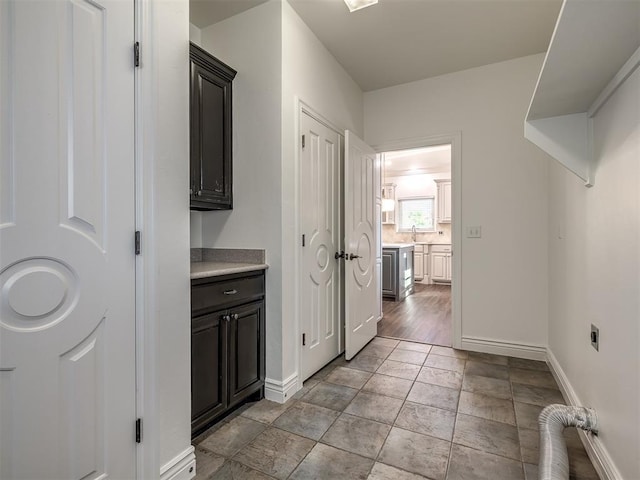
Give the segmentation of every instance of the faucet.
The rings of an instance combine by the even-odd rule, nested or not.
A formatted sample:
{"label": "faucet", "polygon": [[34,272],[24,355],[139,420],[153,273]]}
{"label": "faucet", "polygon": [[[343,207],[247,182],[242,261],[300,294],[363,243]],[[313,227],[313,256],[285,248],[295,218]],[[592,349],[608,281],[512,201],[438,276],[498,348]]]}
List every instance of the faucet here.
{"label": "faucet", "polygon": [[415,225],[412,225],[411,229],[412,235],[412,240],[414,244],[416,241],[416,237],[417,231]]}

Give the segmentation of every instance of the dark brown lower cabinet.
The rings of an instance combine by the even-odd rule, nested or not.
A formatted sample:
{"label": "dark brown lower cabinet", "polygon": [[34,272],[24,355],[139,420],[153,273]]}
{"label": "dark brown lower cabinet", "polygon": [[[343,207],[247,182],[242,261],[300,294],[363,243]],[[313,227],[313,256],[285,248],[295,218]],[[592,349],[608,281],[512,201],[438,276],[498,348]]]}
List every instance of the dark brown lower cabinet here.
{"label": "dark brown lower cabinet", "polygon": [[265,361],[265,333],[264,272],[260,271],[249,274],[239,274],[192,281],[192,367],[191,372],[192,390],[192,436],[196,435],[221,418],[232,409],[250,398],[262,398],[264,393]]}

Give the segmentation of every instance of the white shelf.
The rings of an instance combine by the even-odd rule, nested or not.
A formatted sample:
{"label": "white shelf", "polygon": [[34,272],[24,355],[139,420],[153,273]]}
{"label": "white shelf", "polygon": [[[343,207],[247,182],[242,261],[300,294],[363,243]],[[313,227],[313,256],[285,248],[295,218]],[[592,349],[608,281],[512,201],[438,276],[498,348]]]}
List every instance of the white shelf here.
{"label": "white shelf", "polygon": [[544,150],[585,181],[588,186],[593,185],[593,175],[591,119],[614,92],[640,64],[640,2],[621,0],[597,1],[565,0],[563,4],[525,121],[525,137]]}

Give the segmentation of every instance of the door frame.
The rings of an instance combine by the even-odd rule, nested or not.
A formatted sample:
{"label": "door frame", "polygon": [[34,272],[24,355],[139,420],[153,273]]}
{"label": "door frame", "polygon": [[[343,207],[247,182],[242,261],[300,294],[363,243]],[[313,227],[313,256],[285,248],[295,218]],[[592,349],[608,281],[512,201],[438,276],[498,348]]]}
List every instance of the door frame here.
{"label": "door frame", "polygon": [[[301,196],[300,192],[301,158],[301,115],[306,114],[338,134],[341,142],[341,159],[342,183],[344,179],[344,133],[346,129],[342,129],[320,114],[296,95],[295,100],[295,138],[294,171],[294,188],[295,192],[294,221],[295,248],[294,261],[294,296],[295,300],[294,311],[296,320],[294,324],[295,354],[295,368],[297,383],[296,391],[301,390],[303,382],[300,373],[302,349],[300,343],[302,328],[300,301],[300,284],[303,252],[300,240],[301,236],[300,205]],[[341,284],[339,291],[340,312],[338,324],[339,353],[344,352],[344,266],[341,264],[339,277]],[[344,188],[341,188],[340,208],[342,212],[344,202]],[[343,231],[340,241],[344,243],[344,233]]]}
{"label": "door frame", "polygon": [[452,258],[452,285],[451,289],[452,303],[452,347],[460,350],[462,341],[462,310],[461,305],[462,277],[461,273],[462,265],[462,224],[461,220],[462,206],[462,171],[461,154],[462,136],[461,131],[451,133],[434,135],[423,137],[417,137],[385,142],[379,144],[371,145],[374,150],[379,153],[397,150],[403,150],[428,147],[445,144],[451,144],[451,171],[452,193],[452,247],[454,254]]}

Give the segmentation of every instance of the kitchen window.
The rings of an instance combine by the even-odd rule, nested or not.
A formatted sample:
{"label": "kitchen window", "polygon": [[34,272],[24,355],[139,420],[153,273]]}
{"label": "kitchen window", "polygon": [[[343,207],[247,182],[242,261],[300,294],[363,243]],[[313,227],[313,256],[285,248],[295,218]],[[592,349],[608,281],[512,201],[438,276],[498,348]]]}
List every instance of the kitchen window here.
{"label": "kitchen window", "polygon": [[434,197],[413,197],[398,200],[398,212],[399,216],[398,229],[399,232],[411,232],[413,226],[419,232],[431,232],[435,231],[434,207]]}

